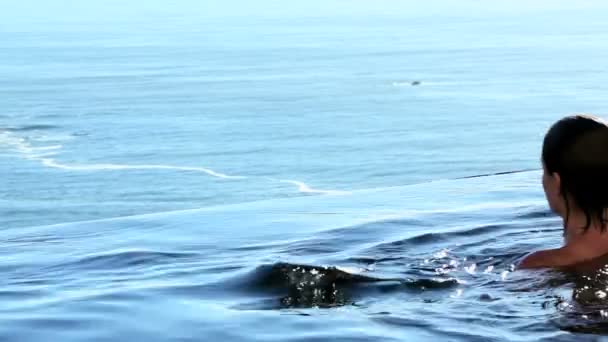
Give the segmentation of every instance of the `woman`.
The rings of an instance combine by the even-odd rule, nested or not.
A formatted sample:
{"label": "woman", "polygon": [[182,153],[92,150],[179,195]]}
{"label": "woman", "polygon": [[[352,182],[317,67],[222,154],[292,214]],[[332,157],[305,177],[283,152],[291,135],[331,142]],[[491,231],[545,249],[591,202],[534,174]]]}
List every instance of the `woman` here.
{"label": "woman", "polygon": [[578,115],[563,118],[551,127],[544,138],[542,153],[543,173],[542,183],[550,209],[563,218],[564,234],[564,246],[560,248],[538,251],[526,256],[520,263],[519,268],[565,267],[589,261],[608,254],[608,125],[599,119],[590,116]]}

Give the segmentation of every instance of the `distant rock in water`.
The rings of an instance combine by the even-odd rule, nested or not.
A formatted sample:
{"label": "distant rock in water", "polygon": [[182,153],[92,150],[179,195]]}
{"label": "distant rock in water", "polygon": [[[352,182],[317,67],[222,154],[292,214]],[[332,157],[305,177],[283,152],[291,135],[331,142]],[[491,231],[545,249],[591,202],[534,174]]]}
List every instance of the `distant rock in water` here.
{"label": "distant rock in water", "polygon": [[421,85],[422,83],[422,81],[416,80],[412,81],[397,81],[392,83],[392,86],[397,87],[416,86]]}

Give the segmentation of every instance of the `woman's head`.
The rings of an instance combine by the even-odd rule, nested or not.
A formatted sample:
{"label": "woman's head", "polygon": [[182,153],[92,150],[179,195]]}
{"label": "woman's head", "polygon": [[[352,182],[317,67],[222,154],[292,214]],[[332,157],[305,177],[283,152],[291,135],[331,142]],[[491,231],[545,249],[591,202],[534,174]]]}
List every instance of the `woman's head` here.
{"label": "woman's head", "polygon": [[585,219],[584,230],[595,224],[599,225],[601,230],[608,228],[608,125],[599,119],[591,116],[577,115],[563,118],[554,124],[547,133],[544,139],[542,153],[542,159],[544,171],[543,178],[543,185],[547,199],[552,210],[562,216],[567,224],[570,217],[573,212],[581,213]]}

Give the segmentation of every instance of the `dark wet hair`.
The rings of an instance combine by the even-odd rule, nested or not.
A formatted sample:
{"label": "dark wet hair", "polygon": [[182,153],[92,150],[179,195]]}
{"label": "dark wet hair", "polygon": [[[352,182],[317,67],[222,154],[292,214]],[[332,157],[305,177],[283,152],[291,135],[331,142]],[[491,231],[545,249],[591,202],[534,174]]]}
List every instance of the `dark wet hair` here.
{"label": "dark wet hair", "polygon": [[567,116],[555,123],[549,130],[544,139],[542,153],[542,160],[548,173],[559,173],[561,181],[561,193],[563,194],[566,206],[566,212],[565,223],[569,220],[571,201],[583,211],[586,217],[586,225],[582,227],[584,231],[588,230],[593,220],[600,223],[601,232],[605,231],[608,225],[608,219],[605,214],[608,204],[608,125],[596,117],[584,115]]}

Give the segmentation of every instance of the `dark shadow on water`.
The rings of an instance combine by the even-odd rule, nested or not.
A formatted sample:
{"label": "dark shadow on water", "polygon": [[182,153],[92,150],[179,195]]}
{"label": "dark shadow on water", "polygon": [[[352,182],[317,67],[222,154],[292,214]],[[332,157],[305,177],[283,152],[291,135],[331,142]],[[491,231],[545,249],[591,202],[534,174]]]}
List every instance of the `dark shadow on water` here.
{"label": "dark shadow on water", "polygon": [[400,293],[419,293],[423,291],[452,289],[459,286],[459,280],[449,277],[417,278],[384,278],[358,273],[354,270],[345,268],[283,263],[269,265],[263,265],[245,275],[227,282],[231,286],[252,294],[270,296],[252,303],[238,305],[239,309],[258,309],[309,308],[313,307],[322,308],[328,308],[347,305],[357,305],[357,301],[367,296]]}
{"label": "dark shadow on water", "polygon": [[47,124],[32,124],[30,125],[25,125],[17,127],[14,127],[0,128],[0,131],[3,130],[11,132],[21,132],[34,131],[49,130],[61,128],[59,126]]}

